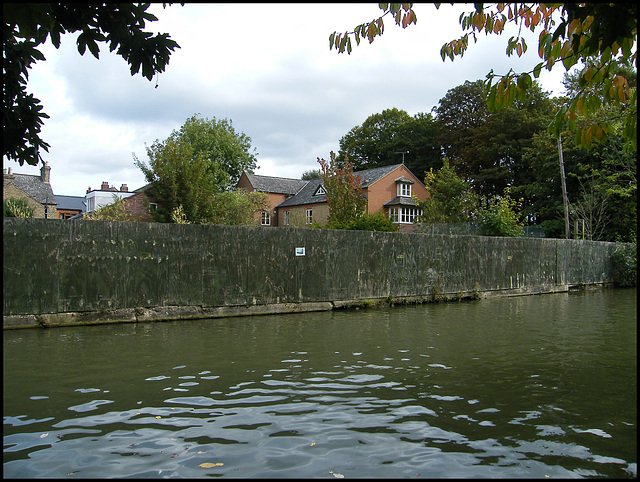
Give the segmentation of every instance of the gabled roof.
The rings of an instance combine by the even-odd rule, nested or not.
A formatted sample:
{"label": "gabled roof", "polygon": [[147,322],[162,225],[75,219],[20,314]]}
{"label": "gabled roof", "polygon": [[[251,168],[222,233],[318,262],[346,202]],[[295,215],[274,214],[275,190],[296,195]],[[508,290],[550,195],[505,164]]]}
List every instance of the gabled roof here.
{"label": "gabled roof", "polygon": [[286,199],[277,205],[276,207],[283,207],[308,204],[312,204],[326,202],[326,194],[317,194],[319,188],[323,182],[323,178],[317,178],[307,181],[303,181],[306,183],[302,189],[296,194]]}
{"label": "gabled roof", "polygon": [[304,180],[277,177],[265,176],[247,173],[245,170],[245,174],[255,190],[268,193],[292,195],[298,193],[308,182]]}
{"label": "gabled roof", "polygon": [[352,174],[355,176],[359,176],[361,180],[360,185],[361,188],[367,188],[372,184],[376,182],[390,173],[402,165],[403,164],[394,164],[396,165],[385,166],[369,169],[370,170],[357,171]]}
{"label": "gabled roof", "polygon": [[[326,202],[326,195],[317,195],[318,188],[322,185],[323,179],[319,178],[308,181],[302,181],[308,183],[296,194],[288,198],[275,207],[284,207],[300,205],[311,204]],[[397,164],[396,165],[384,166],[366,170],[352,172],[354,176],[360,176],[360,187],[365,189],[386,176],[403,164]]]}
{"label": "gabled roof", "polygon": [[14,186],[39,203],[44,205],[45,204],[54,205],[57,203],[50,184],[43,182],[41,176],[14,173],[4,177],[4,186],[5,186],[12,182]]}
{"label": "gabled roof", "polygon": [[55,199],[57,204],[57,209],[68,210],[77,210],[81,212],[86,212],[85,197],[60,195],[55,195]]}

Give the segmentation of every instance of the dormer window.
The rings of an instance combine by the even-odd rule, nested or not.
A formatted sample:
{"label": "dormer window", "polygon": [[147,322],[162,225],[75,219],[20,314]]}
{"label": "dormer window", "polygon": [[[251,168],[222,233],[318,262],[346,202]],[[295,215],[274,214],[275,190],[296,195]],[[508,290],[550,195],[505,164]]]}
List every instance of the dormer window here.
{"label": "dormer window", "polygon": [[412,190],[411,186],[414,182],[403,176],[395,180],[397,187],[397,196],[404,197],[412,197]]}
{"label": "dormer window", "polygon": [[411,184],[399,183],[398,182],[397,189],[397,195],[403,197],[411,197]]}

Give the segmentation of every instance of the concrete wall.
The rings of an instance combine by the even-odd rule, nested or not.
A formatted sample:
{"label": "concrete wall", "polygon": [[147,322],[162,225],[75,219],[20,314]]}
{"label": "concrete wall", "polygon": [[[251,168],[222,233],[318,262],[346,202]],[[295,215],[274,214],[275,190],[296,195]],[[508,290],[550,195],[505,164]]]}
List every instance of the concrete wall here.
{"label": "concrete wall", "polygon": [[[426,300],[439,297],[486,296],[493,294],[523,294],[567,290],[570,285],[608,283],[612,270],[610,258],[615,243],[551,239],[480,237],[283,228],[247,227],[5,218],[3,229],[3,327],[14,327],[188,318],[327,309],[364,300]],[[304,256],[296,256],[296,248],[304,248]]]}

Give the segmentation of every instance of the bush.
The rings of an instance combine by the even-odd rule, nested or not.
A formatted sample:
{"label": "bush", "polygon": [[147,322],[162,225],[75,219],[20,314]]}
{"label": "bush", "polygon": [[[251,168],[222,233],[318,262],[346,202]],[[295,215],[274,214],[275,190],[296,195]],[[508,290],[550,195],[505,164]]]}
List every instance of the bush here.
{"label": "bush", "polygon": [[3,217],[33,218],[34,212],[34,207],[29,206],[27,199],[13,197],[3,200]]}
{"label": "bush", "polygon": [[520,207],[518,202],[510,198],[506,188],[503,196],[495,196],[484,201],[484,205],[479,209],[479,222],[483,236],[494,236],[517,237],[522,236],[523,232],[523,224],[518,213]]}
{"label": "bush", "polygon": [[637,285],[637,242],[632,243],[617,243],[612,256],[613,264],[613,280],[615,285],[621,287],[631,287]]}

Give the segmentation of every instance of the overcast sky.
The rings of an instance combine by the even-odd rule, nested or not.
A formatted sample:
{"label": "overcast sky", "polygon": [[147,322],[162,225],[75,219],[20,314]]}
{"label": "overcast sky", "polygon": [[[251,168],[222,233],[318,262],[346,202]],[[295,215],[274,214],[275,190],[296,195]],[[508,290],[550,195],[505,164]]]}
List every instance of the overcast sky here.
{"label": "overcast sky", "polygon": [[[404,30],[385,17],[385,32],[370,45],[366,39],[348,55],[329,50],[329,36],[333,31],[343,32],[382,14],[376,4],[196,4],[163,6],[155,3],[148,9],[160,19],[147,25],[147,30],[169,34],[182,47],[173,53],[166,71],[151,82],[139,75],[131,77],[128,64],[102,44],[99,61],[88,52],[80,57],[75,44],[76,34],[66,34],[58,51],[49,44],[41,48],[47,60],[36,64],[29,76],[28,90],[41,100],[50,119],[46,119],[41,135],[52,147],[41,155],[51,167],[51,182],[55,195],[84,196],[88,187],[99,188],[103,180],[117,188],[126,183],[131,191],[147,184],[142,172],[134,166],[133,154],[147,162],[145,146],[166,138],[192,115],[231,120],[236,131],[250,136],[258,160],[256,174],[298,178],[306,171],[319,168],[317,157],[328,159],[330,151],[338,152],[340,139],[369,116],[395,107],[411,114],[430,112],[449,90],[467,81],[482,80],[491,69],[496,73],[531,70],[539,61],[536,35],[528,31],[528,52],[521,58],[505,56],[508,38],[517,33],[513,28],[500,36],[480,34],[478,44],[472,42],[464,57],[443,62],[439,54],[441,45],[462,35],[459,13],[472,10],[471,4],[442,5],[438,11],[433,4],[415,4],[417,23]],[[540,75],[541,86],[553,96],[563,95],[563,69],[559,65],[553,72]],[[38,168],[3,159],[4,166],[23,174],[40,174]],[[401,162],[400,156],[388,163]]]}

